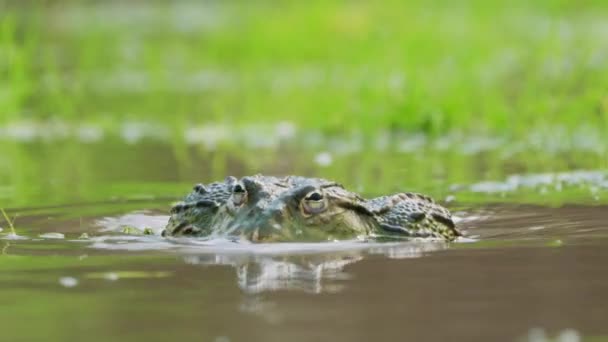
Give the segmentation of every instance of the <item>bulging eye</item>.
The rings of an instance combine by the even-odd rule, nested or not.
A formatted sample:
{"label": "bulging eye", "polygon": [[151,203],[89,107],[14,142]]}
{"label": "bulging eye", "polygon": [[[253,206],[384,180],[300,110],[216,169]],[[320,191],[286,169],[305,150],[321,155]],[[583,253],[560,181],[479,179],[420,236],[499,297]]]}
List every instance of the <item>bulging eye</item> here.
{"label": "bulging eye", "polygon": [[314,214],[322,212],[326,209],[327,203],[322,193],[318,191],[312,191],[303,198],[302,203],[302,207],[305,212],[309,214]]}
{"label": "bulging eye", "polygon": [[234,204],[234,205],[238,206],[246,202],[247,196],[247,192],[245,188],[242,184],[238,183],[238,184],[234,185],[232,193],[232,200]]}

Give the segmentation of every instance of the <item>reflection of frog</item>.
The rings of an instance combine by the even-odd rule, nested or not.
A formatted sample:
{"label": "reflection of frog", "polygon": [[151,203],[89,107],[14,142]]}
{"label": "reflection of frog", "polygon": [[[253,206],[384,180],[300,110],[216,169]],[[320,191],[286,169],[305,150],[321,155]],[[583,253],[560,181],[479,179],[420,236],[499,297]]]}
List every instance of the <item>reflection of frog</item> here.
{"label": "reflection of frog", "polygon": [[251,294],[280,290],[298,290],[312,293],[337,292],[341,290],[344,285],[342,281],[348,279],[350,275],[343,269],[348,265],[358,262],[371,255],[381,254],[391,258],[414,258],[421,257],[427,253],[447,248],[448,244],[444,242],[411,242],[397,243],[373,243],[362,250],[359,245],[351,245],[356,248],[332,252],[306,253],[302,254],[296,250],[274,255],[250,253],[225,253],[185,256],[185,262],[190,264],[209,265],[228,265],[234,267],[236,272],[236,280],[240,289]]}
{"label": "reflection of frog", "polygon": [[350,192],[337,183],[322,179],[291,176],[280,178],[257,175],[239,179],[230,176],[223,182],[195,186],[193,192],[186,196],[185,200],[172,208],[170,219],[162,235],[169,236],[191,236],[230,235],[242,236],[252,241],[320,241],[338,239],[351,239],[360,236],[368,236],[382,238],[417,237],[432,237],[450,241],[461,235],[456,229],[448,210],[437,204],[429,197],[412,193],[400,193],[367,200],[356,193]]}

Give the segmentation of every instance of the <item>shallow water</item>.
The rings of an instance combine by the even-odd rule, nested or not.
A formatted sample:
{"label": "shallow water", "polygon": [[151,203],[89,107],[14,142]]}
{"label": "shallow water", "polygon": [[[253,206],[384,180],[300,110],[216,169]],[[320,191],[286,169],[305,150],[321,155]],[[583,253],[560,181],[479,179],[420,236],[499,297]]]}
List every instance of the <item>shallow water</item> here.
{"label": "shallow water", "polygon": [[[211,341],[408,340],[514,341],[532,336],[535,328],[542,328],[551,336],[571,328],[586,340],[600,340],[607,335],[605,320],[608,315],[608,279],[605,262],[608,258],[608,231],[605,227],[607,207],[568,205],[555,208],[513,204],[467,207],[458,212],[460,226],[470,238],[451,244],[417,241],[383,244],[357,241],[314,244],[245,244],[226,241],[166,240],[156,236],[127,236],[115,233],[122,225],[160,228],[166,219],[162,206],[154,202],[136,202],[137,207],[149,209],[109,215],[98,214],[73,218],[65,216],[66,207],[31,210],[33,214],[20,216],[22,240],[4,238],[0,243],[3,256],[0,260],[0,319],[3,339],[11,341],[41,339],[72,340],[155,340],[178,339]],[[113,204],[95,204],[95,212],[114,211]],[[37,238],[43,233],[60,232],[64,237]],[[83,232],[89,233],[89,239],[78,239]],[[86,205],[80,205],[79,212],[86,212]]]}
{"label": "shallow water", "polygon": [[[608,256],[607,204],[608,174],[603,169],[603,155],[573,151],[566,155],[545,155],[530,151],[505,155],[500,147],[488,154],[483,147],[468,155],[453,149],[440,151],[422,144],[419,151],[365,149],[348,154],[324,140],[322,150],[308,139],[283,141],[278,146],[244,149],[230,145],[210,149],[203,145],[192,145],[145,138],[135,143],[109,137],[96,142],[62,140],[5,141],[0,156],[0,205],[15,222],[17,236],[13,236],[5,220],[0,220],[0,340],[14,341],[49,340],[111,340],[282,341],[325,340],[544,341],[543,336],[607,341],[608,285],[605,262]],[[420,241],[385,243],[350,241],[318,243],[256,244],[125,235],[121,232],[124,226],[161,230],[167,219],[168,208],[197,182],[210,182],[231,175],[257,174],[296,174],[334,179],[368,197],[407,190],[430,194],[452,210],[467,238],[450,244]]]}

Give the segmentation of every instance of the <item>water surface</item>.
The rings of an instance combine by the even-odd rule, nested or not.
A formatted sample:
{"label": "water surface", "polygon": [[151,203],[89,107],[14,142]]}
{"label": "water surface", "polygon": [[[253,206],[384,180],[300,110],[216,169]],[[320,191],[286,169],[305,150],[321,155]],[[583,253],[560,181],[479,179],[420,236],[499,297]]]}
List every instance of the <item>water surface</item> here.
{"label": "water surface", "polygon": [[[417,241],[384,244],[358,241],[311,244],[277,244],[255,245],[226,241],[166,240],[156,236],[127,236],[115,233],[122,225],[162,227],[166,218],[160,204],[153,202],[138,202],[137,206],[150,209],[119,214],[65,217],[68,207],[40,209],[38,214],[20,217],[23,240],[2,239],[0,314],[4,338],[14,341],[52,338],[58,340],[144,340],[184,339],[189,340],[232,341],[336,340],[340,341],[413,340],[512,341],[527,337],[531,329],[540,327],[553,335],[570,328],[591,341],[606,334],[605,319],[608,315],[608,280],[605,263],[608,257],[608,233],[605,228],[606,206],[565,205],[557,208],[527,205],[496,205],[465,208],[456,214],[464,218],[459,224],[472,239],[449,244]],[[65,238],[39,238],[40,233],[61,232]],[[97,212],[114,211],[111,204],[94,204]],[[82,232],[89,233],[89,239],[78,239]]]}

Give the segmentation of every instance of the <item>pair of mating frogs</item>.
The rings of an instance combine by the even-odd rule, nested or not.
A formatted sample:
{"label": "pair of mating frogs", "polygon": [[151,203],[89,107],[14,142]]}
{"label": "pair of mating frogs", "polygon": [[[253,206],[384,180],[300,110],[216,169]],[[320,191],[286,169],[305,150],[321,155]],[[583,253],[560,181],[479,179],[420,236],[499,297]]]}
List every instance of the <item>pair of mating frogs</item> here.
{"label": "pair of mating frogs", "polygon": [[215,182],[207,185],[199,184],[183,200],[172,207],[169,221],[162,236],[223,237],[239,237],[255,242],[288,241],[322,241],[338,239],[369,238],[381,239],[408,238],[436,238],[450,241],[461,235],[456,228],[449,211],[425,196],[413,193],[400,193],[368,200],[336,183],[325,179],[290,176],[282,178],[258,175],[241,178],[228,177],[222,182]]}

